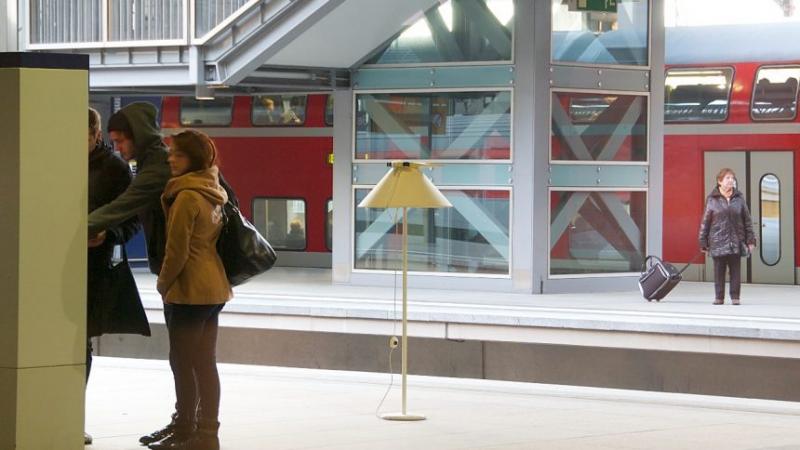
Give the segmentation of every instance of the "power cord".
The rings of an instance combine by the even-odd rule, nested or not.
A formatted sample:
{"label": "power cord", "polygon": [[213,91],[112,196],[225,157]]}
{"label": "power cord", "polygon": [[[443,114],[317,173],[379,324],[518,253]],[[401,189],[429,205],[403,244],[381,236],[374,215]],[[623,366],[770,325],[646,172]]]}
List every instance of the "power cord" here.
{"label": "power cord", "polygon": [[[375,416],[380,419],[380,410],[392,388],[394,384],[394,376],[392,360],[393,353],[398,346],[397,333],[397,280],[398,270],[396,267],[393,274],[393,328],[393,332],[389,342],[389,349],[388,358],[390,381],[386,390],[375,410]],[[393,223],[395,226],[395,235],[397,235],[397,225],[398,209],[395,208],[393,219]]]}

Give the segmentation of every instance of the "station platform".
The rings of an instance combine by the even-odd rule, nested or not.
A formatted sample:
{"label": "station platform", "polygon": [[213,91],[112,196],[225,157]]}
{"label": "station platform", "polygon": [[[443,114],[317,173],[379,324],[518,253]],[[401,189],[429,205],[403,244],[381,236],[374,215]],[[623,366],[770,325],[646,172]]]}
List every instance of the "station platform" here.
{"label": "station platform", "polygon": [[[800,371],[800,286],[742,285],[742,305],[712,305],[714,287],[709,283],[683,282],[663,302],[645,302],[634,284],[628,292],[537,295],[409,288],[409,369],[412,374],[517,381],[800,401],[800,392],[792,381]],[[333,285],[329,270],[277,268],[235,289],[235,296],[220,316],[219,358],[223,362],[378,372],[387,372],[390,356],[387,337],[400,334],[401,290],[388,287]],[[135,275],[155,335],[151,338],[118,335],[102,337],[96,348],[102,356],[166,359],[168,347],[160,297],[155,290],[155,275],[138,271]],[[399,354],[391,356],[397,368]]]}
{"label": "station platform", "polygon": [[[409,336],[448,339],[487,339],[511,342],[546,342],[597,345],[598,332],[607,346],[618,347],[795,357],[795,346],[783,347],[780,343],[800,342],[800,286],[742,285],[742,305],[713,305],[713,283],[683,282],[661,303],[644,301],[633,283],[630,291],[583,294],[551,294],[541,295],[409,288]],[[276,268],[235,289],[235,298],[224,309],[225,324],[230,326],[309,331],[395,335],[394,321],[401,319],[401,288],[342,285],[332,284],[330,270],[318,269]],[[153,312],[163,309],[160,297],[155,289],[156,277],[148,272],[136,272],[136,278],[146,309]],[[720,346],[701,346],[692,338],[736,338],[736,348]],[[755,349],[742,344],[747,341],[772,341],[768,352],[762,347]],[[646,339],[647,335],[672,335],[669,343]],[[575,332],[594,332],[586,343]],[[152,321],[163,324],[163,315],[151,314]],[[627,333],[623,340],[613,340],[613,333]],[[641,339],[632,339],[631,333],[641,335]]]}
{"label": "station platform", "polygon": [[[409,409],[427,415],[423,422],[390,422],[379,419],[375,412],[390,383],[388,374],[220,364],[222,393],[220,438],[222,450],[306,449],[333,450],[434,450],[629,449],[726,449],[800,449],[800,407],[799,403],[494,381],[415,376],[409,377]],[[174,396],[172,377],[166,362],[97,357],[87,390],[86,429],[95,438],[88,450],[139,450],[138,437],[165,425],[173,408]],[[396,381],[379,411],[390,412],[399,407],[400,393]]]}

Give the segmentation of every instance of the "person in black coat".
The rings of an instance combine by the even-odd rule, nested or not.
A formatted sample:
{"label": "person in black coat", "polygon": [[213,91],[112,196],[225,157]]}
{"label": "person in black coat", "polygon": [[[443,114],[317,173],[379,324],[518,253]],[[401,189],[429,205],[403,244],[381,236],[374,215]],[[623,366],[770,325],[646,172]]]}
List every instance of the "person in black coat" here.
{"label": "person in black coat", "polygon": [[699,247],[713,258],[715,277],[715,305],[723,304],[726,272],[730,270],[730,297],[734,305],[740,305],[741,263],[741,257],[748,257],[757,243],[753,229],[751,216],[743,194],[735,188],[735,174],[731,169],[725,168],[720,171],[716,179],[717,185],[708,196],[699,234]]}
{"label": "person in black coat", "polygon": [[[92,358],[92,346],[90,338],[108,334],[137,334],[150,336],[150,329],[123,246],[136,232],[139,225],[135,216],[127,221],[106,230],[105,239],[101,242],[89,240],[87,272],[87,339],[86,372],[87,381],[91,370]],[[128,164],[118,156],[102,141],[100,127],[101,119],[98,112],[90,108],[89,113],[88,144],[89,156],[89,199],[88,204],[90,212],[110,202],[122,193],[130,184],[132,177]],[[121,249],[115,258],[114,251],[117,244]],[[87,434],[86,438],[87,444],[92,440]]]}

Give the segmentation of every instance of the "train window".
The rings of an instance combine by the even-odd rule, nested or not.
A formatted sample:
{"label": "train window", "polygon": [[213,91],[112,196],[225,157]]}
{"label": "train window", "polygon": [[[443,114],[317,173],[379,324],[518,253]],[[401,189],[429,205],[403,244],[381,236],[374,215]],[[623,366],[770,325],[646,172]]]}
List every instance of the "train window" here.
{"label": "train window", "polygon": [[262,95],[260,96],[253,96],[251,117],[253,125],[262,126],[298,126],[304,124],[306,115],[306,95]]}
{"label": "train window", "polygon": [[778,263],[781,257],[780,238],[780,180],[773,174],[766,174],[761,178],[760,185],[760,256],[765,265],[773,266]]}
{"label": "train window", "polygon": [[758,70],[754,83],[751,111],[752,120],[791,120],[795,118],[797,113],[798,83],[800,79],[800,67],[763,67]]}
{"label": "train window", "polygon": [[591,161],[640,162],[647,161],[648,153],[647,130],[647,96],[600,93],[554,92],[551,103],[552,111],[551,134],[551,160],[556,161]]}
{"label": "train window", "polygon": [[333,200],[329,199],[326,204],[326,218],[325,222],[326,238],[326,246],[329,251],[332,251],[332,239],[333,217]]}
{"label": "train window", "polygon": [[232,121],[232,113],[233,97],[222,97],[211,100],[200,100],[190,97],[181,97],[180,102],[180,121],[182,126],[192,127],[201,126],[229,126]]}
{"label": "train window", "polygon": [[730,93],[733,75],[733,68],[703,68],[701,69],[671,69],[666,72],[665,93],[665,122],[706,122],[725,121],[728,117]]}
{"label": "train window", "polygon": [[356,98],[356,132],[355,153],[356,159],[403,159],[492,160],[511,159],[511,91],[483,92],[456,92],[359,94]]}
{"label": "train window", "polygon": [[304,199],[268,198],[255,198],[252,203],[253,221],[256,228],[270,243],[276,250],[304,250],[306,246],[306,205]]}
{"label": "train window", "polygon": [[325,117],[325,124],[328,126],[333,126],[334,114],[334,109],[333,111],[334,104],[334,100],[333,95],[329,95],[326,102]]}

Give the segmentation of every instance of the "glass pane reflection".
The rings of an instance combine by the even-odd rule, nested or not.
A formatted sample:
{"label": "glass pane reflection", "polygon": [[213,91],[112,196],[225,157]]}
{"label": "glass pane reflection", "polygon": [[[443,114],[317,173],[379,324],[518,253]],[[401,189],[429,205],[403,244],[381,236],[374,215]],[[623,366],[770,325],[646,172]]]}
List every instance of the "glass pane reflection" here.
{"label": "glass pane reflection", "polygon": [[780,181],[774,174],[768,174],[761,177],[760,188],[760,214],[761,218],[760,231],[760,248],[761,258],[765,265],[776,265],[780,259]]}
{"label": "glass pane reflection", "polygon": [[646,192],[603,192],[551,191],[551,204],[550,275],[606,274],[611,273],[627,273],[640,271],[645,254],[646,232]]}
{"label": "glass pane reflection", "polygon": [[507,91],[494,92],[364,94],[358,95],[356,101],[356,159],[509,159],[511,146],[511,93]]}
{"label": "glass pane reflection", "polygon": [[647,98],[643,96],[613,94],[600,94],[553,92],[552,104],[551,160],[610,161],[638,162],[647,160]]}
{"label": "glass pane reflection", "polygon": [[[509,271],[510,252],[509,241],[510,192],[503,190],[443,190],[442,192],[452,204],[454,208],[428,209],[409,208],[408,214],[409,222],[408,227],[409,271],[428,272],[473,273],[507,275]],[[402,209],[376,209],[355,207],[355,269],[401,270],[401,235]],[[367,195],[369,189],[357,189],[355,193],[355,206]]]}
{"label": "glass pane reflection", "polygon": [[591,64],[648,66],[648,25],[649,19],[648,2],[640,0],[616,0],[616,11],[602,12],[577,10],[578,2],[572,1],[552,0],[552,40],[551,57],[554,62],[570,62]]}

